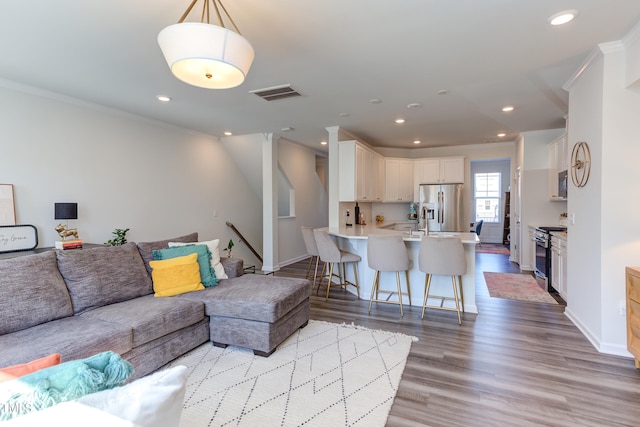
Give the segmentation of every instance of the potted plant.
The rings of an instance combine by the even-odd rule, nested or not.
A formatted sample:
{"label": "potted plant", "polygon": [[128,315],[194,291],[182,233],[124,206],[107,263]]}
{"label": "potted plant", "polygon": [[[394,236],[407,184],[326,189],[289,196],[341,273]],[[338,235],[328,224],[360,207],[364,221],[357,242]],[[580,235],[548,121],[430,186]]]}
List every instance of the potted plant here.
{"label": "potted plant", "polygon": [[111,233],[114,235],[114,238],[107,241],[106,244],[113,246],[119,246],[123,245],[127,243],[126,234],[130,229],[129,228],[123,229],[117,229]]}
{"label": "potted plant", "polygon": [[223,250],[227,252],[227,257],[230,258],[232,257],[232,249],[234,245],[234,243],[232,239],[230,239],[227,246],[227,247]]}

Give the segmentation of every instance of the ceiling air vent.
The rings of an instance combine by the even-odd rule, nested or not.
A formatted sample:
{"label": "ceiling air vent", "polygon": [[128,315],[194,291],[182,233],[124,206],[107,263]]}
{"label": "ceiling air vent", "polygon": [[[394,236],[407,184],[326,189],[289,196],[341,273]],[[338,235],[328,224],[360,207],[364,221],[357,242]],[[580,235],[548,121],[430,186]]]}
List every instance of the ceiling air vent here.
{"label": "ceiling air vent", "polygon": [[277,86],[261,89],[250,91],[250,93],[254,94],[268,101],[283,99],[293,97],[301,96],[302,95],[290,86],[292,85],[283,85],[281,86]]}

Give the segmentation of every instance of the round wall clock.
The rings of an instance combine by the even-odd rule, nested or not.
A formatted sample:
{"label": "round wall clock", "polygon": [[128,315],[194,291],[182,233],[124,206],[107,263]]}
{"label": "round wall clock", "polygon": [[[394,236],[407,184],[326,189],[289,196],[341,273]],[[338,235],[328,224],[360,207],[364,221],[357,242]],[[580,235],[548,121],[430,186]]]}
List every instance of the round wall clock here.
{"label": "round wall clock", "polygon": [[590,150],[588,144],[585,142],[579,142],[574,145],[571,156],[571,176],[573,184],[577,187],[584,187],[587,183],[590,175],[591,159]]}

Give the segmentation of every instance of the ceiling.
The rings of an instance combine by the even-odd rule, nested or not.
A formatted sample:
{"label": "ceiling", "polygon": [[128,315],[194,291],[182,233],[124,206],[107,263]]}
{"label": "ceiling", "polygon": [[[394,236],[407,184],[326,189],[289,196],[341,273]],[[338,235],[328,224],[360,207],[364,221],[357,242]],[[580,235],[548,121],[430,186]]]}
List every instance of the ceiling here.
{"label": "ceiling", "polygon": [[[222,0],[244,36],[252,43],[257,55],[245,83],[235,88],[217,91],[193,87],[173,78],[157,44],[157,35],[163,27],[176,23],[189,4],[189,0],[156,0],[152,1],[4,0],[0,5],[0,78],[221,137],[226,130],[236,135],[267,132],[324,151],[319,142],[328,138],[326,127],[336,126],[375,147],[415,148],[482,143],[488,141],[513,140],[519,132],[564,127],[568,97],[562,87],[598,43],[620,40],[640,19],[640,0]],[[276,101],[265,101],[249,91],[290,83],[303,96]],[[561,27],[551,27],[546,20],[555,13],[567,9],[578,9],[577,19]],[[171,103],[159,103],[155,95],[171,96]],[[511,114],[500,111],[505,104],[517,107]],[[186,20],[199,21],[199,11],[194,10]],[[394,124],[395,118],[405,118],[404,125]]]}

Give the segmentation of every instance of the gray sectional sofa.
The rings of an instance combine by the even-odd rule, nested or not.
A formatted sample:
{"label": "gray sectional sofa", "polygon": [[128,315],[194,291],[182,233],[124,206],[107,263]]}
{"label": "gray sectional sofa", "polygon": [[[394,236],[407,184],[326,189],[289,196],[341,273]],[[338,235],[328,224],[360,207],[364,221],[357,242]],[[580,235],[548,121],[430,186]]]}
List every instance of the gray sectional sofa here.
{"label": "gray sectional sofa", "polygon": [[230,278],[220,280],[218,286],[172,297],[154,297],[152,280],[148,268],[152,250],[167,247],[168,241],[197,242],[197,233],[163,241],[66,251],[54,251],[0,260],[0,367],[23,363],[54,353],[61,353],[63,361],[84,358],[106,350],[117,352],[135,367],[134,379],[156,370],[172,360],[209,340],[220,346],[236,345],[253,349],[256,354],[268,355],[297,328],[305,326],[309,317],[310,282],[304,279],[286,278],[250,274],[234,277],[234,271],[225,269]]}

